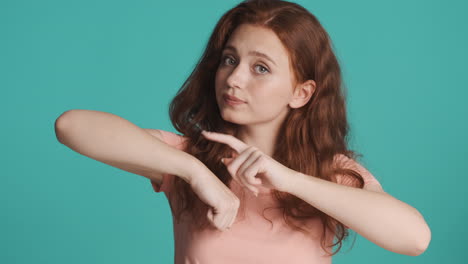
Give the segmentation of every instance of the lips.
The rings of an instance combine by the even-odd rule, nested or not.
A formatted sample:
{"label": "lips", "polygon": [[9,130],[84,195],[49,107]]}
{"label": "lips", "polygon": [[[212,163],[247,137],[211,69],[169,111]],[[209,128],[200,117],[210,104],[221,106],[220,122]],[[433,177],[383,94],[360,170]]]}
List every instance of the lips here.
{"label": "lips", "polygon": [[234,96],[228,95],[229,94],[224,94],[223,97],[226,101],[227,100],[238,103],[246,102]]}

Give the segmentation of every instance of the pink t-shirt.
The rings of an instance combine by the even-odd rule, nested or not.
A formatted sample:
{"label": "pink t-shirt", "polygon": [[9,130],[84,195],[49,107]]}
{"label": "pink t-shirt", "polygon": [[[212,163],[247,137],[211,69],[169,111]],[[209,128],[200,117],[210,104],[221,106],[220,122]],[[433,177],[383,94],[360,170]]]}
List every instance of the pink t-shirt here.
{"label": "pink t-shirt", "polygon": [[[273,198],[269,193],[268,189],[262,189],[256,198],[249,190],[245,190],[245,200],[241,202],[239,213],[245,206],[245,215],[238,214],[234,223],[228,231],[220,231],[215,229],[192,233],[187,231],[187,227],[183,222],[179,223],[173,222],[175,249],[175,264],[264,264],[286,263],[291,264],[309,264],[313,263],[328,264],[332,263],[331,257],[326,257],[320,243],[322,232],[322,224],[317,220],[310,220],[301,226],[310,230],[312,235],[307,235],[292,229],[284,222],[281,211],[277,209],[271,209],[265,210],[265,216],[272,221],[273,225],[262,216],[262,210],[275,204]],[[177,134],[160,129],[165,143],[182,150],[184,149],[185,138]],[[169,202],[171,202],[168,194],[172,191],[173,175],[165,174],[160,187],[156,182],[150,181],[155,192],[164,192]],[[358,163],[343,156],[341,158],[359,170],[366,183],[373,182],[380,184],[371,173]],[[231,181],[230,189],[241,199],[241,186],[235,181]],[[328,231],[327,244],[333,243],[333,235]]]}

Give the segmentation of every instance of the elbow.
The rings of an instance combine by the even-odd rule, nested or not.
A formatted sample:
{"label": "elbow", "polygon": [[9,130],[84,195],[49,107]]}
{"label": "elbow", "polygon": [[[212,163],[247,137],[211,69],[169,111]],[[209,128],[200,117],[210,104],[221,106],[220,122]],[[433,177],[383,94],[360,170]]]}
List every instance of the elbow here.
{"label": "elbow", "polygon": [[70,122],[71,117],[73,112],[75,112],[75,110],[68,110],[63,113],[55,120],[54,127],[56,137],[59,142],[63,144],[65,143],[66,128]]}
{"label": "elbow", "polygon": [[431,239],[431,231],[427,224],[426,223],[423,234],[421,235],[419,240],[417,244],[416,243],[416,247],[410,255],[413,256],[418,256],[425,252],[427,249],[430,243]]}
{"label": "elbow", "polygon": [[422,243],[417,247],[409,254],[407,255],[414,256],[418,256],[425,252],[428,247],[429,243],[429,241]]}

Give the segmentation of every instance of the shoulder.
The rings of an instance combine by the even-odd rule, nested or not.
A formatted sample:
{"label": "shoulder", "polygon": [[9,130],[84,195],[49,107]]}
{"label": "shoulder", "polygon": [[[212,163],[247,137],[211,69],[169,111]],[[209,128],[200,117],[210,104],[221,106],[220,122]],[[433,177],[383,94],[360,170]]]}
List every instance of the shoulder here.
{"label": "shoulder", "polygon": [[[343,154],[337,154],[334,158],[335,166],[339,167],[337,168],[349,169],[353,170],[359,173],[363,178],[365,185],[371,184],[375,184],[380,185],[379,181],[376,178],[372,173],[359,162],[351,158],[350,158]],[[343,175],[339,174],[341,175],[337,175],[337,182],[341,184],[349,185],[353,185],[354,180],[348,175]]]}
{"label": "shoulder", "polygon": [[159,129],[145,129],[146,131],[162,141],[167,144],[171,146],[179,149],[183,149],[186,145],[188,138],[182,135],[172,132]]}
{"label": "shoulder", "polygon": [[352,168],[356,166],[357,162],[353,159],[352,159],[345,155],[340,153],[336,154],[335,155],[333,161],[333,165],[338,167],[345,168]]}
{"label": "shoulder", "polygon": [[173,132],[163,130],[159,130],[165,142],[169,142],[167,143],[174,142],[178,142],[176,143],[182,142],[187,140],[187,137],[184,136]]}

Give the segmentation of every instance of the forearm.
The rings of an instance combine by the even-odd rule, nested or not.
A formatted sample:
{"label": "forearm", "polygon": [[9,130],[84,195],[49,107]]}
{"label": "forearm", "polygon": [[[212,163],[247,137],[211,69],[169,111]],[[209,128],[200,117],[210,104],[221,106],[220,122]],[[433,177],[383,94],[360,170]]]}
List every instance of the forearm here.
{"label": "forearm", "polygon": [[416,256],[422,253],[427,246],[430,240],[430,230],[423,218],[417,210],[409,205],[385,193],[361,189],[338,184],[296,172],[290,177],[292,182],[288,188],[288,192],[307,202],[328,215],[334,218],[369,240],[387,250],[401,254]]}
{"label": "forearm", "polygon": [[65,113],[56,120],[56,134],[59,141],[73,150],[83,155],[123,170],[153,179],[155,174],[159,174],[166,173],[176,175],[188,181],[188,170],[191,164],[197,161],[195,158],[187,153],[172,147],[161,141],[127,120],[113,114],[104,112],[88,110],[72,110]]}

